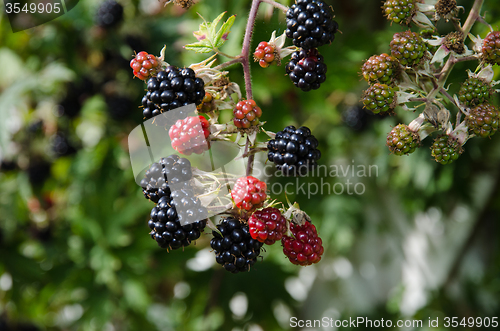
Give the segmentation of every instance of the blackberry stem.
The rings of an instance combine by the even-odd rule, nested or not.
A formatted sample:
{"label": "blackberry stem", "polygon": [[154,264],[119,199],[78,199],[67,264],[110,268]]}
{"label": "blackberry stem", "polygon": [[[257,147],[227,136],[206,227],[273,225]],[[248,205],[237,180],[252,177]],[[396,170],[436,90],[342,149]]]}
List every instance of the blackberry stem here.
{"label": "blackberry stem", "polygon": [[270,4],[284,12],[286,12],[289,8],[284,5],[281,4],[275,1],[271,0],[263,0],[261,1]]}

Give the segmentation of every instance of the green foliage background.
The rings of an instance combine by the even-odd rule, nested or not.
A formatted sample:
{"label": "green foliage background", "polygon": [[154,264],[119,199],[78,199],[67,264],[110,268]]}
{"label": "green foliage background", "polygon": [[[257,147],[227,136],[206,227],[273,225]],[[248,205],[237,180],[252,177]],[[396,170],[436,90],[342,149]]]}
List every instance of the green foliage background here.
{"label": "green foliage background", "polygon": [[[82,0],[71,12],[51,22],[29,30],[12,34],[6,15],[0,16],[0,158],[4,163],[0,175],[0,330],[161,330],[288,330],[290,316],[306,319],[364,317],[387,320],[456,317],[500,316],[500,248],[499,244],[500,182],[500,137],[473,139],[466,144],[464,154],[453,165],[441,166],[430,159],[430,138],[412,156],[398,157],[389,154],[385,144],[386,133],[399,122],[409,123],[414,115],[401,112],[395,117],[368,116],[362,129],[353,129],[344,121],[368,85],[359,77],[360,64],[371,55],[388,51],[392,34],[404,29],[383,19],[379,1],[326,1],[334,6],[341,32],[333,44],[320,49],[328,66],[328,79],[319,90],[304,93],[292,86],[282,67],[252,67],[255,99],[264,111],[265,128],[275,132],[290,124],[309,126],[320,141],[323,165],[377,166],[377,176],[322,178],[329,183],[361,182],[366,188],[363,195],[335,194],[293,194],[287,198],[298,201],[317,226],[326,250],[320,264],[304,268],[291,265],[282,254],[279,245],[269,247],[260,262],[247,274],[230,275],[216,265],[200,272],[187,266],[209,249],[210,234],[204,235],[193,248],[167,253],[150,240],[146,223],[152,204],[143,198],[139,187],[134,183],[127,152],[127,134],[142,121],[139,106],[144,89],[143,82],[133,78],[128,63],[134,50],[158,54],[165,43],[169,48],[166,59],[170,64],[185,65],[203,60],[202,55],[182,51],[182,45],[193,42],[192,33],[201,21],[196,12],[211,20],[224,11],[238,16],[223,52],[235,55],[239,53],[250,0],[201,0],[188,13],[170,5],[165,8],[153,1],[123,0],[125,20],[119,27],[104,32],[93,25],[93,17],[100,0]],[[67,94],[69,82],[80,83],[85,76],[94,83],[94,91],[82,100],[82,109],[77,117],[56,116],[54,109]],[[284,14],[270,15],[269,5],[263,4],[256,23],[252,49],[274,31],[284,32]],[[56,158],[47,151],[54,131],[64,131],[78,150],[74,155]],[[110,95],[129,96],[133,112],[117,120],[110,118],[106,100]],[[451,92],[456,92],[468,69],[474,70],[476,64],[464,63],[457,66],[449,80]],[[497,29],[500,24],[500,4],[496,1],[485,0],[486,20]],[[51,166],[48,180],[36,183],[41,174],[29,175],[28,169],[42,170],[44,164]],[[240,66],[230,68],[230,78],[244,86]],[[484,37],[488,31],[485,25],[476,24],[472,32]],[[452,30],[452,25],[440,22],[438,28],[442,35]],[[246,301],[248,306],[239,314],[231,305]],[[30,125],[41,119],[44,123],[42,130],[29,130]],[[473,1],[459,1],[468,13]],[[319,178],[308,178],[306,184],[321,183]],[[12,170],[5,168],[6,161],[14,165]],[[275,197],[285,202],[285,195]]]}

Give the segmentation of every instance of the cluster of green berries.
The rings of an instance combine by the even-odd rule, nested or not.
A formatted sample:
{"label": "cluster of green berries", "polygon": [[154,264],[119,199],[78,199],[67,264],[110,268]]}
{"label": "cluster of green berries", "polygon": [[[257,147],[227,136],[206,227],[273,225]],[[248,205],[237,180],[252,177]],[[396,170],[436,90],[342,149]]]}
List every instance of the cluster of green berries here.
{"label": "cluster of green berries", "polygon": [[467,117],[466,122],[470,132],[475,134],[477,136],[484,137],[482,138],[490,137],[498,130],[500,119],[500,112],[497,107],[488,103],[483,103],[471,109]]}
{"label": "cluster of green berries", "polygon": [[481,104],[485,102],[489,99],[491,95],[492,89],[489,83],[481,78],[473,77],[469,77],[462,85],[459,92],[458,98],[461,104],[468,107],[473,107],[477,105]]}
{"label": "cluster of green berries", "polygon": [[387,18],[393,22],[400,24],[407,25],[410,23],[417,10],[417,5],[416,7],[417,0],[388,0],[384,2],[383,8],[384,12]]}
{"label": "cluster of green berries", "polygon": [[458,159],[459,156],[462,152],[462,147],[459,143],[457,139],[452,137],[448,135],[441,135],[435,139],[431,148],[431,155],[435,158],[436,162],[443,164],[448,164]]}
{"label": "cluster of green berries", "polygon": [[406,32],[395,33],[392,40],[390,44],[391,51],[391,55],[397,59],[398,59],[402,66],[413,67],[418,65],[424,56],[427,49],[426,45],[419,33],[410,31],[404,31]]}
{"label": "cluster of green berries", "polygon": [[401,155],[413,153],[420,144],[420,139],[418,133],[411,130],[407,125],[403,124],[399,124],[388,134],[387,138],[386,143],[390,151],[396,155]]}
{"label": "cluster of green berries", "polygon": [[365,108],[375,114],[382,113],[387,113],[393,110],[395,106],[395,93],[393,88],[385,84],[375,83],[366,90],[362,98],[362,102]]}
{"label": "cluster of green berries", "polygon": [[483,42],[482,51],[482,57],[483,61],[489,64],[500,64],[500,31],[491,31],[486,37]]}

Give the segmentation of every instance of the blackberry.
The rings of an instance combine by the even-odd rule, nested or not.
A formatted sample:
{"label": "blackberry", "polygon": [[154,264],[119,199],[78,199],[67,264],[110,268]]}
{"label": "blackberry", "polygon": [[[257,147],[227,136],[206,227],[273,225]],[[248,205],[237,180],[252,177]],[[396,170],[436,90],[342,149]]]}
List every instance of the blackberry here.
{"label": "blackberry", "polygon": [[293,126],[287,126],[284,130],[277,133],[274,139],[270,140],[267,145],[268,151],[268,160],[275,163],[278,170],[282,171],[285,176],[306,175],[308,171],[313,169],[317,165],[316,161],[320,159],[322,153],[317,149],[318,141],[311,133],[310,129],[306,127],[301,127],[297,129]]}
{"label": "blackberry", "polygon": [[285,219],[277,208],[265,208],[265,209],[254,212],[251,216],[248,221],[250,233],[253,239],[255,239],[268,245],[272,245],[277,241],[281,240],[287,229],[287,224]]}
{"label": "blackberry", "polygon": [[150,78],[147,83],[147,89],[148,91],[142,100],[143,112],[144,119],[149,119],[159,114],[176,108],[194,103],[197,105],[201,103],[205,95],[204,84],[203,79],[195,77],[195,72],[189,68],[178,68],[174,66],[168,66],[165,71],[158,72],[156,77]]}
{"label": "blackberry", "polygon": [[[152,209],[148,223],[148,225],[151,230],[150,235],[156,241],[160,247],[174,250],[179,248],[188,246],[193,241],[199,238],[206,225],[206,220],[200,218],[192,223],[181,225],[180,215],[177,211],[176,205],[171,197],[163,196],[159,200],[157,205]],[[197,207],[193,204],[195,208]]]}
{"label": "blackberry", "polygon": [[418,65],[424,56],[427,49],[426,45],[419,33],[414,32],[410,31],[404,31],[406,32],[395,33],[392,40],[390,44],[391,51],[391,55],[397,59],[402,65],[410,67],[414,67]]}
{"label": "blackberry", "polygon": [[413,0],[386,0],[382,8],[385,14],[388,19],[396,23],[405,25],[409,25],[413,17],[417,13],[417,8],[416,3],[421,1]]}
{"label": "blackberry", "polygon": [[345,109],[342,114],[342,120],[344,124],[351,129],[355,131],[363,131],[368,126],[372,119],[373,115],[371,116],[363,107],[358,105],[353,105],[355,106],[350,106]]}
{"label": "blackberry", "polygon": [[142,80],[145,80],[155,75],[157,71],[162,67],[155,56],[146,52],[142,51],[135,55],[135,56],[130,62],[130,66],[133,70],[134,76]]}
{"label": "blackberry", "polygon": [[254,100],[250,99],[248,100],[242,100],[238,102],[233,112],[234,117],[233,121],[235,126],[239,128],[246,129],[256,125],[259,123],[259,119],[262,115],[262,111],[260,107],[257,106]]}
{"label": "blackberry", "polygon": [[324,57],[315,49],[310,50],[302,50],[294,52],[291,56],[291,61],[286,66],[286,72],[295,86],[299,87],[302,91],[306,91],[318,89],[322,83],[326,80],[327,65],[323,63]]}
{"label": "blackberry", "polygon": [[493,93],[491,86],[484,80],[480,78],[474,77],[469,77],[462,85],[459,92],[458,98],[460,103],[468,107],[473,107],[485,102],[490,98],[492,91]]}
{"label": "blackberry", "polygon": [[262,68],[266,68],[272,64],[280,61],[276,61],[277,55],[278,53],[274,45],[275,44],[269,44],[268,42],[264,41],[259,43],[254,53],[254,60],[259,63],[259,64]]}
{"label": "blackberry", "polygon": [[55,154],[56,157],[60,157],[72,155],[72,154],[76,153],[76,149],[75,148],[69,141],[65,135],[64,133],[58,132],[51,137],[50,140],[51,151]]}
{"label": "blackberry", "polygon": [[417,133],[410,130],[408,126],[403,124],[399,124],[388,134],[387,138],[386,143],[392,153],[399,155],[407,154],[413,153],[420,144],[420,139]]}
{"label": "blackberry", "polygon": [[459,156],[462,152],[462,148],[458,142],[458,140],[454,138],[447,135],[442,135],[435,139],[431,148],[431,155],[435,158],[436,162],[443,164],[448,164],[458,159]]}
{"label": "blackberry", "polygon": [[176,189],[179,188],[188,188],[192,175],[190,161],[184,158],[180,158],[176,155],[172,155],[161,159],[157,163],[153,163],[150,168],[146,172],[144,177],[141,181],[141,186],[143,189],[143,193],[146,198],[156,203],[163,197],[169,197],[173,188],[171,191],[170,185],[174,185]]}
{"label": "blackberry", "polygon": [[305,266],[320,262],[324,249],[322,243],[322,239],[318,236],[316,228],[311,222],[307,221],[302,225],[290,223],[290,230],[294,236],[289,237],[285,235],[281,240],[284,254],[288,257],[289,261],[293,264]]}
{"label": "blackberry", "polygon": [[237,207],[247,211],[251,211],[262,206],[267,196],[266,192],[267,186],[265,182],[263,182],[252,176],[247,176],[245,177],[238,178],[231,191],[231,196],[236,206]]}
{"label": "blackberry", "polygon": [[129,98],[121,96],[112,96],[106,98],[106,102],[109,116],[113,119],[118,121],[123,119],[129,116],[132,110],[132,102]]}
{"label": "blackberry", "polygon": [[292,40],[295,46],[305,49],[312,49],[332,42],[338,29],[338,23],[333,20],[333,9],[321,0],[296,0],[296,3],[289,8],[286,14],[286,24],[287,22],[286,36]]}
{"label": "blackberry", "polygon": [[365,80],[370,84],[380,82],[378,83],[382,83],[391,84],[395,80],[398,73],[399,67],[399,63],[396,58],[385,53],[379,55],[373,55],[363,64],[362,69],[362,74]]}
{"label": "blackberry", "polygon": [[169,132],[169,136],[171,140],[171,146],[180,153],[186,155],[190,155],[193,153],[200,154],[206,151],[210,148],[210,143],[207,139],[210,134],[210,125],[204,116],[199,115],[197,116],[191,116],[177,120],[175,124],[170,127]]}
{"label": "blackberry", "polygon": [[483,42],[482,51],[482,57],[483,61],[489,64],[500,64],[500,31],[491,31],[485,38]]}
{"label": "blackberry", "polygon": [[248,225],[232,217],[224,218],[221,223],[216,226],[219,232],[213,231],[212,233],[214,237],[211,241],[211,247],[215,250],[217,263],[221,265],[228,271],[233,273],[246,272],[255,264],[259,255],[263,244],[257,240],[252,238],[250,232]]}
{"label": "blackberry", "polygon": [[364,107],[374,113],[374,114],[391,112],[395,107],[396,103],[395,97],[395,93],[394,89],[385,84],[376,83],[368,88],[364,93],[362,100]]}
{"label": "blackberry", "polygon": [[498,108],[488,103],[483,103],[470,110],[468,115],[466,119],[466,123],[470,131],[476,135],[485,138],[490,137],[498,130],[500,119],[500,112]]}
{"label": "blackberry", "polygon": [[122,21],[123,17],[123,6],[115,1],[113,0],[108,0],[101,4],[101,5],[97,11],[96,16],[96,25],[105,28],[110,28],[116,25]]}

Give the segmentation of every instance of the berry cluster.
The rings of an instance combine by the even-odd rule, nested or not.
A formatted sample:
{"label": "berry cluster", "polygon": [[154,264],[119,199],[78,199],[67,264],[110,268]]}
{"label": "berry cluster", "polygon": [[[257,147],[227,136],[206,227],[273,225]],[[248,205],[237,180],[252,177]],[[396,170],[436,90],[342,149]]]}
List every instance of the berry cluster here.
{"label": "berry cluster", "polygon": [[388,134],[386,142],[388,147],[391,152],[397,155],[401,155],[413,153],[420,144],[420,139],[417,133],[411,131],[407,125],[403,124],[399,124]]}
{"label": "berry cluster", "polygon": [[435,139],[431,148],[431,155],[435,158],[436,162],[443,164],[448,164],[458,159],[462,151],[461,145],[459,144],[458,140],[448,135],[442,135]]}
{"label": "berry cluster", "polygon": [[395,93],[393,88],[385,84],[375,83],[367,89],[364,93],[362,100],[364,107],[375,114],[382,113],[387,113],[391,111],[395,108],[396,104],[395,99]]}
{"label": "berry cluster", "polygon": [[97,11],[95,20],[97,25],[104,28],[110,28],[120,23],[123,18],[123,6],[115,1],[113,0],[107,0],[99,7]]}
{"label": "berry cluster", "polygon": [[302,50],[294,52],[291,57],[291,61],[286,66],[286,72],[295,86],[299,87],[302,91],[306,91],[318,89],[320,86],[326,79],[327,65],[323,62],[324,58],[315,48],[310,50]]}
{"label": "berry cluster", "polygon": [[190,155],[193,153],[200,154],[206,151],[210,148],[209,142],[207,139],[210,134],[209,126],[211,126],[204,116],[200,115],[198,116],[192,116],[181,119],[169,128],[169,136],[171,140],[171,144],[174,149],[180,153],[186,155]]}
{"label": "berry cluster", "polygon": [[388,19],[396,23],[407,25],[410,23],[417,10],[416,4],[418,0],[387,0],[384,2],[383,9],[385,14]]}
{"label": "berry cluster", "polygon": [[486,37],[483,42],[482,49],[482,58],[486,63],[493,64],[500,64],[500,31],[491,31]]}
{"label": "berry cluster", "polygon": [[135,56],[130,62],[130,66],[133,70],[134,76],[142,80],[145,80],[155,75],[160,68],[160,64],[155,56],[146,52],[142,51],[135,55]]}
{"label": "berry cluster", "polygon": [[266,208],[262,210],[254,212],[251,216],[248,221],[249,228],[252,238],[268,245],[271,245],[280,240],[287,230],[286,225],[286,219],[281,214],[279,210],[275,208]]}
{"label": "berry cluster", "polygon": [[395,33],[392,40],[390,44],[391,52],[392,56],[399,60],[400,64],[410,67],[414,67],[420,64],[421,60],[424,56],[427,49],[426,45],[419,33],[410,31],[406,31],[399,33]]}
{"label": "berry cluster", "polygon": [[[180,158],[176,155],[172,155],[165,158],[160,159],[160,161],[152,164],[145,174],[145,175],[140,184],[143,189],[143,193],[146,198],[156,203],[163,197],[170,197],[171,191],[169,184],[175,185],[175,188],[187,188],[192,177],[191,164],[186,158]],[[180,186],[182,184],[185,186]]]}
{"label": "berry cluster", "polygon": [[488,103],[484,103],[477,106],[470,110],[466,120],[467,125],[470,131],[476,135],[485,138],[490,137],[498,130],[500,119],[500,112],[497,107]]}
{"label": "berry cluster", "polygon": [[149,119],[162,113],[179,107],[188,105],[193,103],[197,105],[201,103],[205,95],[204,84],[202,78],[197,78],[194,71],[189,68],[178,68],[174,66],[168,66],[165,71],[158,72],[156,77],[150,78],[147,83],[147,87],[148,91],[142,100],[143,110],[143,115],[145,119]]}
{"label": "berry cluster", "polygon": [[373,55],[363,64],[362,69],[362,74],[364,78],[367,82],[371,84],[379,82],[380,83],[392,83],[396,78],[398,73],[399,67],[399,63],[396,58],[385,53],[379,55]]}
{"label": "berry cluster", "polygon": [[267,196],[266,191],[267,187],[265,182],[263,182],[252,176],[245,176],[247,177],[242,177],[237,180],[231,192],[231,196],[236,206],[237,207],[244,210],[249,211],[255,210],[257,208],[261,207]]}
{"label": "berry cluster", "polygon": [[162,196],[159,200],[157,205],[152,209],[148,223],[148,225],[151,230],[150,235],[158,244],[162,248],[172,249],[172,250],[187,246],[193,241],[199,238],[206,225],[206,220],[197,220],[191,223],[185,225],[181,225],[180,220],[180,216],[177,212],[174,199],[167,196]]}
{"label": "berry cluster", "polygon": [[286,126],[284,130],[277,133],[274,139],[270,140],[267,145],[268,151],[268,160],[275,163],[278,170],[282,171],[285,176],[305,175],[317,165],[316,161],[320,159],[322,153],[317,149],[318,141],[311,133],[310,129],[306,127],[301,127],[297,129],[293,126]]}
{"label": "berry cluster", "polygon": [[275,62],[276,56],[276,51],[275,47],[267,42],[264,41],[259,43],[254,53],[254,60],[259,63],[259,64],[262,68],[266,68]]}
{"label": "berry cluster", "polygon": [[477,105],[481,104],[487,101],[490,97],[492,89],[489,83],[484,80],[480,78],[474,77],[469,77],[461,86],[458,97],[460,103],[468,107],[473,107]]}
{"label": "berry cluster", "polygon": [[259,255],[263,244],[251,237],[248,225],[232,217],[224,218],[221,223],[217,225],[217,231],[212,232],[214,237],[211,241],[211,247],[215,250],[217,263],[221,265],[228,271],[234,273],[249,271],[256,261]]}
{"label": "berry cluster", "polygon": [[234,110],[233,109],[234,118],[233,120],[236,127],[238,128],[247,129],[258,124],[261,116],[262,112],[261,108],[257,106],[254,100],[248,99],[250,100],[242,100],[238,102]]}
{"label": "berry cluster", "polygon": [[286,36],[292,40],[295,46],[305,49],[312,49],[330,43],[334,40],[338,27],[337,22],[333,20],[333,9],[321,0],[296,0],[296,3],[290,7],[286,14],[286,21],[287,27],[286,32]]}
{"label": "berry cluster", "polygon": [[318,237],[316,227],[310,222],[306,221],[302,226],[290,222],[290,229],[293,235],[292,237],[288,236],[284,236],[282,239],[283,250],[284,254],[288,257],[291,263],[304,266],[319,262],[324,251],[321,238]]}

